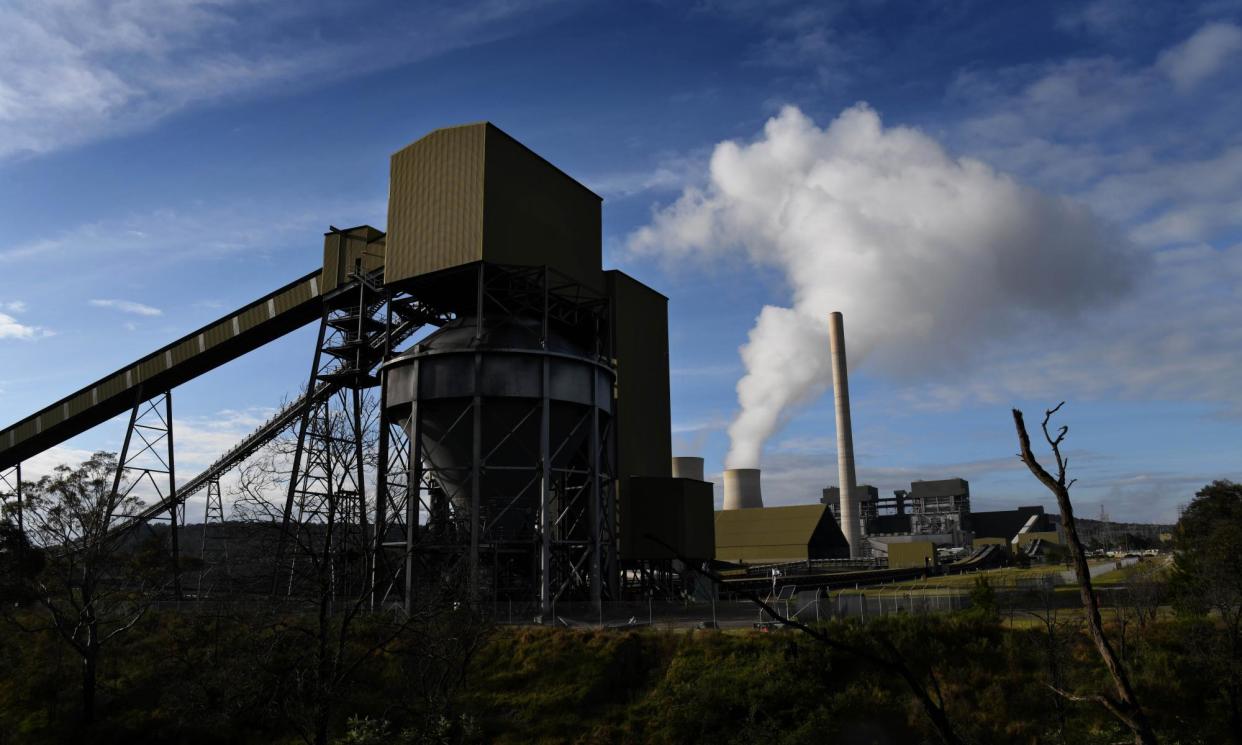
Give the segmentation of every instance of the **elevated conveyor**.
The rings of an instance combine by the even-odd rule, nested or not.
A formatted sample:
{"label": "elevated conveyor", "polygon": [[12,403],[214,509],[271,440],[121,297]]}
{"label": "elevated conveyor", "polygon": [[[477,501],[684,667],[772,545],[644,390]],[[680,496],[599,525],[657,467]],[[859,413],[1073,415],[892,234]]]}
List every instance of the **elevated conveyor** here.
{"label": "elevated conveyor", "polygon": [[[308,409],[337,393],[343,385],[338,382],[321,382],[309,393],[304,393],[284,406],[271,417],[213,462],[203,471],[178,487],[176,499],[183,502],[259,450],[297,422]],[[414,314],[408,307],[394,306],[407,315],[397,319],[389,340],[394,346],[404,342],[427,323],[442,323],[443,319]],[[145,520],[168,510],[167,501],[160,501],[145,508],[128,522],[135,522]],[[367,356],[367,363],[372,369],[382,361],[384,350],[381,345],[372,345]]]}
{"label": "elevated conveyor", "polygon": [[321,317],[322,270],[316,270],[106,376],[0,431],[0,470],[9,468],[32,456],[57,445],[113,417],[132,409],[136,402],[173,388],[314,321]]}
{"label": "elevated conveyor", "polygon": [[[548,607],[564,594],[598,601],[620,593],[616,495],[632,477],[667,477],[670,463],[667,298],[615,270],[603,271],[600,197],[493,125],[480,123],[434,131],[392,155],[387,233],[365,226],[326,233],[322,267],[0,430],[0,480],[15,476],[18,521],[21,517],[20,463],[114,417],[131,412],[112,489],[114,500],[135,482],[126,471],[169,482],[156,503],[137,515],[107,515],[110,536],[149,519],[169,519],[173,576],[179,577],[177,530],[186,497],[209,485],[204,523],[223,519],[218,477],[289,428],[298,432],[281,520],[281,546],[316,521],[334,526],[311,544],[297,544],[324,561],[288,563],[277,549],[273,589],[291,593],[317,587],[306,566],[328,567],[347,581],[335,590],[345,595],[368,591],[385,574],[390,589],[403,572],[406,608],[420,589],[458,571],[477,590],[487,583]],[[541,346],[557,335],[572,339],[584,360],[612,375],[612,386],[590,385],[592,418],[578,416],[561,428],[551,392],[550,365],[527,369],[505,347],[460,355],[468,379],[517,383],[539,393],[522,416],[544,421],[530,433],[504,419],[513,407],[502,385],[496,394],[467,396],[467,424],[451,433],[458,462],[470,462],[472,499],[451,500],[445,513],[442,479],[429,471],[423,448],[438,448],[451,437],[422,430],[432,411],[407,430],[410,418],[380,403],[373,469],[361,415],[363,390],[379,385],[381,402],[389,393],[378,370],[417,329],[463,318],[476,318],[475,345],[500,321],[530,324]],[[313,322],[320,330],[303,394],[192,480],[177,483],[170,393],[175,387]],[[513,554],[498,555],[489,515],[482,507],[503,498],[524,514],[522,527],[539,541],[511,541]],[[518,467],[537,475],[519,494],[488,494],[484,471]],[[494,449],[481,446],[492,437],[523,440],[522,463],[488,463]],[[562,445],[575,455],[572,465],[549,466]],[[155,411],[155,446],[143,436],[148,411]],[[165,461],[150,469],[142,458],[158,447]],[[407,381],[421,397],[432,384],[417,376]],[[404,533],[403,545],[376,541]],[[375,560],[358,561],[373,546]]]}

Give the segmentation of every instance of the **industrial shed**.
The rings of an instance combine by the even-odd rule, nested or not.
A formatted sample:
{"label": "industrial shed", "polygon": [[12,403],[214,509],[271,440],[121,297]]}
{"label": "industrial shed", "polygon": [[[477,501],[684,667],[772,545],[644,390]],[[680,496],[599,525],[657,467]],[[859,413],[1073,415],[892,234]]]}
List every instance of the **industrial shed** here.
{"label": "industrial shed", "polygon": [[825,504],[727,510],[715,512],[716,560],[750,564],[791,562],[815,559],[849,558],[849,545]]}
{"label": "industrial shed", "polygon": [[1036,520],[1035,530],[1049,530],[1052,526],[1051,516],[1046,514],[1042,506],[1021,506],[1011,510],[980,512],[973,512],[969,519],[970,528],[975,537],[976,543],[985,538],[995,538],[1011,541],[1034,516]]}

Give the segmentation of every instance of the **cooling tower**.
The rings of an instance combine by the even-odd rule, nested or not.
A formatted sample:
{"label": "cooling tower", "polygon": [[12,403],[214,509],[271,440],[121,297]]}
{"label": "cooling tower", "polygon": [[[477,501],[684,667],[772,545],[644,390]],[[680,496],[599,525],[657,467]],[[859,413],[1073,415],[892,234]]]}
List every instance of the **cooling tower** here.
{"label": "cooling tower", "polygon": [[672,458],[672,476],[675,478],[684,478],[705,481],[704,474],[704,459],[700,457],[681,456]]}
{"label": "cooling tower", "polygon": [[836,425],[840,495],[840,527],[849,545],[851,558],[862,558],[865,553],[864,543],[861,532],[859,498],[856,482],[848,386],[846,352],[843,327],[843,316],[839,311],[830,314],[829,336],[831,355]]}
{"label": "cooling tower", "polygon": [[760,469],[726,469],[723,474],[724,490],[724,500],[723,509],[727,510],[751,508],[762,508],[763,504],[760,483]]}

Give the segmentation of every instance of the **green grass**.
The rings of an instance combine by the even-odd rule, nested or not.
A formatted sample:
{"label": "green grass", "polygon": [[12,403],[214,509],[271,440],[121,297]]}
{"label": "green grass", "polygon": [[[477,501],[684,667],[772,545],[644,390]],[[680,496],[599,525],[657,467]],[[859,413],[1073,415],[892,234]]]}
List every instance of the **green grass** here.
{"label": "green grass", "polygon": [[[963,574],[932,577],[927,579],[853,589],[849,588],[837,591],[845,596],[865,594],[869,597],[887,597],[919,594],[931,597],[952,595],[971,590],[978,578],[986,578],[995,589],[1020,587],[1029,582],[1050,575],[1060,575],[1071,569],[1063,565],[1042,565],[1025,568],[1009,567]],[[1106,573],[1094,579],[1093,583],[1107,586],[1123,582],[1125,578],[1125,569]],[[1076,586],[1072,582],[1056,587],[1057,592],[1077,592]],[[1115,559],[1094,559],[1089,561],[1090,566],[1113,563]]]}

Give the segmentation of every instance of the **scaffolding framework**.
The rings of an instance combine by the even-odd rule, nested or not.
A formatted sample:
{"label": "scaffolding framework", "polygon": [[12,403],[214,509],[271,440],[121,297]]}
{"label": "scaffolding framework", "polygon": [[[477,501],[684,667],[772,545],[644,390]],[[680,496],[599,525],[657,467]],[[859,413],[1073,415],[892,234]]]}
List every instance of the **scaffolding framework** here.
{"label": "scaffolding framework", "polygon": [[362,592],[371,579],[364,450],[368,424],[364,411],[364,391],[379,383],[371,372],[376,339],[389,332],[384,318],[385,292],[358,266],[350,276],[350,282],[326,300],[306,390],[313,391],[326,383],[336,390],[329,395],[312,400],[302,411],[282,518],[273,591],[292,594],[299,589],[299,572],[324,573],[330,578],[332,595],[352,595]]}
{"label": "scaffolding framework", "polygon": [[[544,268],[511,267],[479,263],[457,277],[456,309],[474,320],[476,341],[485,338],[491,318],[527,318],[537,337],[528,353],[540,356],[538,397],[498,400],[483,394],[486,349],[469,354],[473,393],[454,404],[444,403],[435,411],[443,427],[430,434],[420,400],[395,415],[387,376],[382,390],[379,483],[383,519],[377,527],[387,561],[402,569],[405,608],[412,608],[419,596],[445,584],[464,580],[476,601],[530,601],[546,616],[561,599],[600,601],[620,596],[616,556],[613,417],[600,417],[612,404],[599,400],[599,386],[592,385],[591,401],[557,432],[553,428],[551,328],[565,329],[588,354],[578,362],[605,367],[610,347],[607,301]],[[470,452],[464,462],[439,456],[452,440],[458,448],[467,441]],[[412,378],[418,379],[423,361],[417,353],[401,363],[416,366]],[[539,433],[533,442],[523,439],[532,429]],[[507,488],[489,482],[489,478],[502,478]]]}
{"label": "scaffolding framework", "polygon": [[[184,502],[177,499],[172,394],[168,389],[147,399],[139,386],[130,415],[104,517],[104,524],[109,526],[109,533],[115,535],[137,525],[150,529],[150,522],[167,520],[169,527],[166,550],[172,569],[174,597],[182,598],[180,547],[180,529],[185,523]],[[129,497],[147,486],[152,489],[155,497],[154,505],[164,507],[160,511],[142,510],[132,513],[117,510],[117,505],[129,505]]]}
{"label": "scaffolding framework", "polygon": [[21,464],[20,461],[13,466],[0,471],[0,518],[11,510],[14,515],[14,522],[19,532],[24,533],[24,499]]}
{"label": "scaffolding framework", "polygon": [[[230,569],[227,536],[223,533],[225,518],[219,478],[212,478],[207,481],[205,488],[206,492],[203,522],[201,528],[200,560],[196,596],[201,599],[211,594],[216,580],[222,579],[227,582],[231,575]],[[211,581],[204,587],[205,579]]]}

